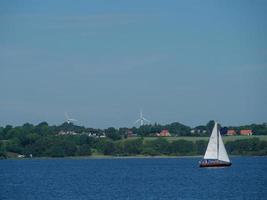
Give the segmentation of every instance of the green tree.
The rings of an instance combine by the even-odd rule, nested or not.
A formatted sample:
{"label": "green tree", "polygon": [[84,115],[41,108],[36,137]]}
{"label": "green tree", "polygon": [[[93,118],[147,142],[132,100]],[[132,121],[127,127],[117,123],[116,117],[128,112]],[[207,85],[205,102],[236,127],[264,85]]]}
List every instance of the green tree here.
{"label": "green tree", "polygon": [[51,133],[51,134],[54,133],[54,129],[53,127],[49,127],[48,123],[46,122],[42,122],[38,124],[34,129],[34,130],[37,134],[42,135],[42,136],[47,135]]}
{"label": "green tree", "polygon": [[85,134],[81,135],[77,138],[79,138],[78,145],[81,145],[86,144],[90,146],[92,146],[94,142],[94,138],[92,137],[87,136],[89,135],[83,135]]}
{"label": "green tree", "polygon": [[210,120],[206,125],[208,133],[211,134],[212,131],[215,124],[215,121],[214,120]]}
{"label": "green tree", "polygon": [[195,144],[196,153],[199,155],[203,155],[205,153],[208,143],[207,141],[203,140],[197,140]]}
{"label": "green tree", "polygon": [[176,140],[172,142],[170,146],[171,146],[170,151],[171,149],[171,153],[178,155],[186,155],[191,154],[193,153],[195,149],[194,148],[194,143],[190,141],[182,140]]}
{"label": "green tree", "polygon": [[161,138],[158,138],[158,139],[146,142],[144,145],[144,148],[151,149],[155,150],[154,151],[153,153],[158,152],[158,154],[168,154],[170,150],[170,146],[169,142],[165,139]]}
{"label": "green tree", "polygon": [[46,152],[47,155],[49,156],[56,157],[73,156],[74,156],[77,150],[77,148],[74,142],[67,140],[63,140],[55,139],[57,140],[53,141],[52,145]]}
{"label": "green tree", "polygon": [[106,136],[107,137],[113,140],[120,140],[121,139],[121,135],[119,134],[118,130],[113,127],[111,127],[105,130]]}
{"label": "green tree", "polygon": [[126,154],[129,155],[133,155],[140,154],[142,150],[142,143],[143,143],[142,139],[131,139],[133,140],[128,140],[124,141],[123,147],[125,148],[123,149]]}
{"label": "green tree", "polygon": [[82,144],[82,145],[78,147],[77,154],[77,155],[82,156],[90,156],[91,154],[91,148],[89,144]]}
{"label": "green tree", "polygon": [[8,157],[7,156],[5,146],[3,142],[1,140],[0,142],[0,159],[4,159]]}
{"label": "green tree", "polygon": [[13,128],[11,125],[5,125],[7,126],[3,129],[2,133],[3,135],[3,139],[9,139],[8,134]]}
{"label": "green tree", "polygon": [[20,142],[18,138],[12,138],[14,139],[10,139],[7,143],[6,146],[7,144],[6,148],[8,152],[12,152],[22,154],[23,150],[23,148],[20,144]]}

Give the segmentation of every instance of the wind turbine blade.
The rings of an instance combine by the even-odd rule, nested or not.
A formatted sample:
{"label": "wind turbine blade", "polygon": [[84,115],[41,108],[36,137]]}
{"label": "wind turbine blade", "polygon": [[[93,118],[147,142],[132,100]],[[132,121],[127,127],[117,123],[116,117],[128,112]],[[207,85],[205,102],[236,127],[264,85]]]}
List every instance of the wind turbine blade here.
{"label": "wind turbine blade", "polygon": [[145,118],[142,119],[148,122],[151,122]]}
{"label": "wind turbine blade", "polygon": [[138,119],[138,120],[134,122],[134,124],[138,123],[141,119]]}
{"label": "wind turbine blade", "polygon": [[69,119],[69,117],[66,111],[65,114],[65,118],[68,119]]}

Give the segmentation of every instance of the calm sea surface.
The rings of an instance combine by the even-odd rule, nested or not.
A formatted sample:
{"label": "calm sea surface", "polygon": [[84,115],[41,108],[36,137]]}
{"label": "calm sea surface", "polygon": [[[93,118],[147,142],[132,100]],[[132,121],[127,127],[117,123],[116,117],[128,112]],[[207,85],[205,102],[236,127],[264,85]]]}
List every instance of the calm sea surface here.
{"label": "calm sea surface", "polygon": [[209,169],[203,169],[198,167],[199,158],[191,158],[133,159],[61,159],[29,160],[4,160],[0,161],[0,199],[29,200],[48,200],[52,199],[77,200],[83,199],[100,200],[164,200],[187,199],[267,199],[267,157],[237,157],[232,158],[233,164],[231,168]]}

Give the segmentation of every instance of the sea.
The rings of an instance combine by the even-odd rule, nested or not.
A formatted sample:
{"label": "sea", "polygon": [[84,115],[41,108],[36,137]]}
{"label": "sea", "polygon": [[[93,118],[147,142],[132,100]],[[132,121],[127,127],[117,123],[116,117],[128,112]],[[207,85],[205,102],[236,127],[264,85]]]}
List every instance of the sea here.
{"label": "sea", "polygon": [[34,159],[8,160],[0,160],[0,199],[3,200],[159,200],[198,199],[203,200],[210,199],[259,200],[267,199],[267,157],[231,157],[232,166],[224,168],[199,168],[198,165],[199,158],[124,158],[102,159]]}

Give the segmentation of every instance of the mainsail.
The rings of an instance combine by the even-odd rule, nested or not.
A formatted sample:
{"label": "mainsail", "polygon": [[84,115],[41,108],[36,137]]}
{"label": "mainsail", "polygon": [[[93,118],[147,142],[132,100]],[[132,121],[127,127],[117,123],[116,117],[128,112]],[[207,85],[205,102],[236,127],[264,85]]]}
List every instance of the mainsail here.
{"label": "mainsail", "polygon": [[218,159],[218,147],[217,130],[217,124],[215,121],[215,125],[212,131],[212,133],[210,137],[206,152],[204,156],[204,159]]}
{"label": "mainsail", "polygon": [[227,162],[230,162],[229,158],[226,151],[225,147],[223,143],[222,138],[219,131],[218,130],[218,126],[216,122],[215,121],[214,129],[213,127],[212,133],[209,140],[208,146],[206,152],[204,156],[204,159],[216,159]]}

